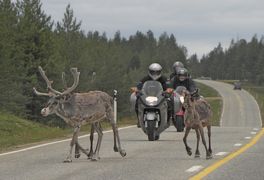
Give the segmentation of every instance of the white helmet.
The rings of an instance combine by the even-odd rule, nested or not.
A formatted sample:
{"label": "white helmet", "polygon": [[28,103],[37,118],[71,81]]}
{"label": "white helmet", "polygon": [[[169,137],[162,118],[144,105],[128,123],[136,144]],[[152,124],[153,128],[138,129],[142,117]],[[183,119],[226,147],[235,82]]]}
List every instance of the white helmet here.
{"label": "white helmet", "polygon": [[152,63],[149,67],[149,76],[154,80],[156,80],[160,78],[161,77],[161,73],[162,69],[161,65],[157,63]]}

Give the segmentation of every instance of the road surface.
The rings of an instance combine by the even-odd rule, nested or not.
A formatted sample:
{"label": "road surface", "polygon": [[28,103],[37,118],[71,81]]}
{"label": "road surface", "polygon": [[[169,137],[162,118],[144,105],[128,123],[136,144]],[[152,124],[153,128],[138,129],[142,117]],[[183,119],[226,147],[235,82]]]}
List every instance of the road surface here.
{"label": "road surface", "polygon": [[[205,160],[205,154],[204,147],[200,145],[201,158],[195,158],[187,155],[182,141],[183,133],[177,133],[174,127],[172,126],[160,135],[160,140],[153,142],[147,141],[147,137],[138,127],[132,126],[120,130],[120,134],[122,146],[127,151],[127,156],[123,158],[117,153],[113,152],[113,135],[111,131],[105,132],[103,138],[100,154],[101,159],[95,163],[89,160],[83,155],[78,159],[73,159],[73,163],[62,163],[66,156],[69,148],[69,140],[47,144],[16,152],[0,154],[0,180],[49,180],[88,180],[133,180],[137,179],[152,180],[188,179],[196,175],[208,167],[210,167],[250,142],[254,136],[261,131],[261,121],[258,107],[254,98],[245,91],[233,90],[231,85],[212,81],[201,81],[204,83],[217,89],[223,98],[224,104],[221,122],[221,127],[212,127],[212,137],[213,159],[209,160]],[[264,175],[264,141],[262,136],[259,141],[253,146],[221,166],[206,174],[205,179],[263,179]],[[187,140],[190,146],[195,150],[196,136],[192,130]],[[83,146],[88,147],[89,137],[85,136],[79,140]]]}

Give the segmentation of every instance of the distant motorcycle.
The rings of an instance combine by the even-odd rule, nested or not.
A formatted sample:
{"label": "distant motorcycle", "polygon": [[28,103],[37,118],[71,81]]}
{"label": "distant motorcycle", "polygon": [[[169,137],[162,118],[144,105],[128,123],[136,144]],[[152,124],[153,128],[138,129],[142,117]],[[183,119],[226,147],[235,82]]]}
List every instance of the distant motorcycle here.
{"label": "distant motorcycle", "polygon": [[184,86],[180,86],[175,89],[173,94],[174,102],[174,117],[172,121],[178,133],[179,132],[183,132],[184,130],[185,125],[184,124],[184,115],[185,111],[182,105],[183,105],[184,101],[184,91],[186,91],[186,88]]}
{"label": "distant motorcycle", "polygon": [[168,112],[167,96],[165,91],[164,93],[161,83],[157,81],[146,81],[143,86],[141,91],[139,92],[138,93],[138,101],[137,99],[138,107],[138,117],[141,128],[146,135],[148,136],[148,140],[151,141],[158,140],[160,136],[160,134],[168,127],[167,124]]}

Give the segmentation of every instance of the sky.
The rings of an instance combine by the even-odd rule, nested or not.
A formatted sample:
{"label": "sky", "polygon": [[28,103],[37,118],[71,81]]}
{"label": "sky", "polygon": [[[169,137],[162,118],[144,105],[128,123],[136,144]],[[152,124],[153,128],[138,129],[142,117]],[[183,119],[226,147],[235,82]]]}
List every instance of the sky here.
{"label": "sky", "polygon": [[231,39],[245,39],[249,42],[255,34],[259,39],[264,33],[264,0],[41,0],[43,9],[47,15],[50,15],[55,22],[62,21],[66,6],[70,4],[75,16],[78,21],[82,21],[81,29],[86,32],[98,30],[101,33],[105,32],[108,38],[112,38],[116,31],[120,31],[122,37],[128,38],[131,35],[133,35],[138,31],[145,33],[150,29],[157,39],[162,33],[173,34],[176,38],[177,43],[187,48],[189,56],[196,53],[200,59],[204,54],[209,52],[221,42],[224,49],[229,47]]}

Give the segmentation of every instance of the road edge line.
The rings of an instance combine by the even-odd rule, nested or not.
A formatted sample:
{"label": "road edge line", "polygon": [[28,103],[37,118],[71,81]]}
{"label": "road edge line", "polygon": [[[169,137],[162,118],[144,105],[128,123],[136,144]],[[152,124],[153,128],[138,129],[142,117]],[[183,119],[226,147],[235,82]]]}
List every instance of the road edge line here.
{"label": "road edge line", "polygon": [[248,143],[241,147],[241,148],[230,154],[224,158],[218,161],[206,168],[202,170],[202,171],[195,175],[190,178],[189,180],[198,180],[203,178],[218,168],[242,153],[257,143],[262,136],[263,136],[264,132],[264,128],[262,128],[262,130]]}

